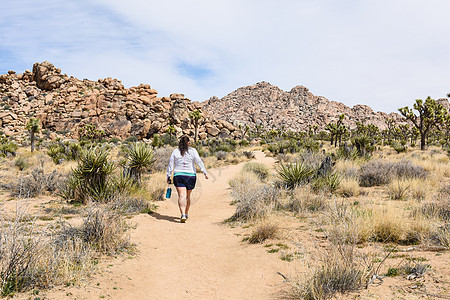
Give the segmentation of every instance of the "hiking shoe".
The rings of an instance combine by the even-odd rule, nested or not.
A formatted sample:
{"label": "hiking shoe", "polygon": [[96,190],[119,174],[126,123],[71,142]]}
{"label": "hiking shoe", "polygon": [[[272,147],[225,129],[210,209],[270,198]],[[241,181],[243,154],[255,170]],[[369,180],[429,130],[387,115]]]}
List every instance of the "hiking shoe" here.
{"label": "hiking shoe", "polygon": [[182,215],[181,218],[181,223],[185,223],[187,219],[186,215]]}

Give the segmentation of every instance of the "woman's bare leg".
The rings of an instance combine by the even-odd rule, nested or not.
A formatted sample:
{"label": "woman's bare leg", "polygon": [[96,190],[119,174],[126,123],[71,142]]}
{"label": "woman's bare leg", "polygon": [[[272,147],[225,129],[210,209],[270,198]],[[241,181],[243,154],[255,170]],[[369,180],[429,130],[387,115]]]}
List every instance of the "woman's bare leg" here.
{"label": "woman's bare leg", "polygon": [[186,187],[176,187],[178,194],[179,198],[178,201],[179,208],[182,215],[186,214],[187,212],[187,208],[186,210],[187,205],[186,196]]}
{"label": "woman's bare leg", "polygon": [[194,190],[187,190],[186,193],[186,205],[185,214],[189,214],[188,213],[190,206],[191,199],[190,198],[191,192]]}

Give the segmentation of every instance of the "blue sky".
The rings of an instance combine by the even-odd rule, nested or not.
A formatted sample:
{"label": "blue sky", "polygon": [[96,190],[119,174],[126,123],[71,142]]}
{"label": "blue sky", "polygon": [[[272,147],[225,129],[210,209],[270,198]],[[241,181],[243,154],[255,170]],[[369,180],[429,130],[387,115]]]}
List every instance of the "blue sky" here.
{"label": "blue sky", "polygon": [[32,68],[33,63],[48,60],[68,75],[93,80],[106,77],[118,78],[128,87],[143,83],[150,84],[162,97],[174,93],[183,93],[192,100],[203,101],[212,96],[222,97],[240,87],[266,81],[288,91],[296,85],[305,85],[313,93],[347,105],[366,104],[377,110],[389,112],[406,105],[410,105],[418,98],[441,98],[450,92],[450,19],[450,0],[281,0],[277,1],[267,0],[168,0],[164,1],[120,0],[16,0],[3,2],[0,14],[0,74],[12,70],[19,72]]}

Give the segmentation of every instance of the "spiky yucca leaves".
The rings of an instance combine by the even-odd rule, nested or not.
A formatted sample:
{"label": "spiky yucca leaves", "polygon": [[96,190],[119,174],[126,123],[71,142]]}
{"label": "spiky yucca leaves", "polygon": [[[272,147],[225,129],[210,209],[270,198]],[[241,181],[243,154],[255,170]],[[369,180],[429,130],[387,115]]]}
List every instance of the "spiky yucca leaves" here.
{"label": "spiky yucca leaves", "polygon": [[296,162],[298,163],[281,164],[277,172],[279,176],[288,189],[292,189],[301,184],[308,183],[314,176],[316,172],[314,168],[308,166],[302,162]]}
{"label": "spiky yucca leaves", "polygon": [[332,193],[334,193],[339,187],[342,177],[339,172],[334,172],[327,174],[324,176],[319,176],[315,178],[312,184],[312,187],[315,192],[324,191],[328,191]]}
{"label": "spiky yucca leaves", "polygon": [[134,181],[137,185],[141,185],[141,179],[142,175],[145,171],[150,170],[156,159],[152,150],[150,146],[145,143],[141,142],[136,142],[130,144],[125,150],[126,155],[128,160],[127,169],[129,175]]}
{"label": "spiky yucca leaves", "polygon": [[68,179],[62,187],[61,195],[65,198],[85,203],[90,199],[101,202],[107,202],[114,194],[116,186],[111,178],[112,174],[116,168],[115,163],[108,161],[109,150],[102,147],[96,146],[81,151],[78,160],[78,165],[70,174]]}

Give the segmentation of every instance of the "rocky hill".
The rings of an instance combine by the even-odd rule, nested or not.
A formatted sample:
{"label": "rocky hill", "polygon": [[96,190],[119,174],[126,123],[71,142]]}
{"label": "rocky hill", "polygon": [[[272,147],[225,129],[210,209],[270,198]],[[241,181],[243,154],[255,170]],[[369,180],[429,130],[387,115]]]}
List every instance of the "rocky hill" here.
{"label": "rocky hill", "polygon": [[288,92],[266,82],[261,82],[254,85],[240,88],[221,99],[213,97],[203,103],[203,109],[218,119],[227,121],[235,125],[244,124],[251,126],[262,124],[265,128],[279,128],[284,127],[295,131],[307,129],[309,125],[318,125],[321,130],[331,121],[336,121],[341,113],[346,115],[344,123],[352,128],[356,127],[356,122],[362,122],[366,124],[373,124],[382,129],[386,128],[385,120],[389,117],[398,121],[402,120],[401,115],[394,113],[388,114],[381,112],[374,112],[368,105],[356,105],[351,108],[339,102],[331,101],[321,96],[316,96],[303,86],[296,86]]}
{"label": "rocky hill", "polygon": [[[169,124],[173,124],[178,136],[184,133],[193,135],[194,128],[189,119],[189,112],[201,108],[201,104],[185,98],[183,94],[173,94],[168,97],[158,97],[157,91],[145,84],[127,89],[116,79],[109,78],[92,81],[86,79],[82,80],[64,74],[49,62],[35,63],[32,71],[27,70],[22,74],[17,74],[13,71],[0,75],[0,126],[3,133],[14,138],[19,141],[27,138],[25,126],[30,117],[39,118],[42,122],[42,127],[51,139],[58,137],[71,138],[78,138],[78,128],[91,123],[104,130],[108,137],[117,137],[122,139],[133,136],[143,139],[151,138],[154,133],[162,134],[166,132]],[[236,128],[228,122],[215,119],[203,112],[203,117],[200,121],[199,136],[203,138],[220,135],[224,137],[237,135]]]}

